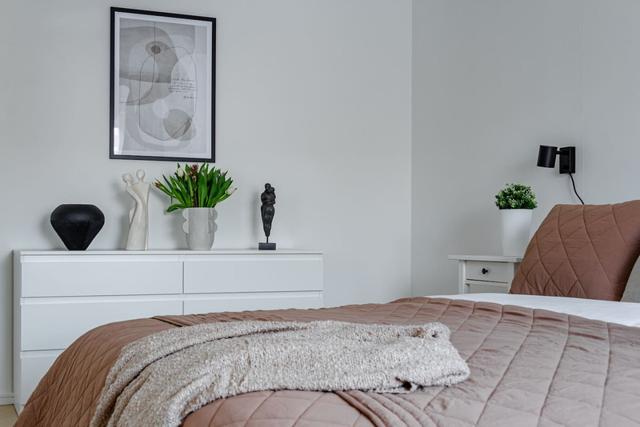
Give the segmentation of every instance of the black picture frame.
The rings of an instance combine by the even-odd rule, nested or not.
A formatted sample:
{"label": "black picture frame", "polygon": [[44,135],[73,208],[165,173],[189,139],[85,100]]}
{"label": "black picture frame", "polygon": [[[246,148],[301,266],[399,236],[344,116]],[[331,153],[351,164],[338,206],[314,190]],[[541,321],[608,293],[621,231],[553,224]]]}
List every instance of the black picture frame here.
{"label": "black picture frame", "polygon": [[[216,18],[203,16],[171,13],[118,7],[110,7],[110,98],[109,121],[109,159],[139,160],[159,161],[212,163],[216,161],[215,125],[216,107],[215,103],[216,81]],[[122,13],[165,18],[173,18],[182,20],[205,21],[211,24],[211,58],[210,105],[211,111],[210,146],[210,156],[206,157],[174,156],[121,154],[115,152],[116,107],[115,90],[116,77],[120,71],[115,69],[116,65],[115,56],[116,43],[116,21],[118,13]]]}

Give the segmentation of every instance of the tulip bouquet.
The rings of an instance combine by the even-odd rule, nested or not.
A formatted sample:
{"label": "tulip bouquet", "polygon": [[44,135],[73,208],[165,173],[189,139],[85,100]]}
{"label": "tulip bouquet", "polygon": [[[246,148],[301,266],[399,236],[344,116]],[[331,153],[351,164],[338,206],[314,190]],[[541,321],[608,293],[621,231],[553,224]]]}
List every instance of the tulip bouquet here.
{"label": "tulip bouquet", "polygon": [[172,212],[176,210],[198,207],[214,208],[219,203],[225,200],[235,192],[236,188],[231,187],[233,180],[228,176],[228,171],[223,172],[219,169],[205,164],[199,166],[195,164],[182,166],[178,163],[176,172],[168,177],[163,175],[162,180],[156,180],[154,184],[158,189],[170,197],[171,203],[166,212]]}

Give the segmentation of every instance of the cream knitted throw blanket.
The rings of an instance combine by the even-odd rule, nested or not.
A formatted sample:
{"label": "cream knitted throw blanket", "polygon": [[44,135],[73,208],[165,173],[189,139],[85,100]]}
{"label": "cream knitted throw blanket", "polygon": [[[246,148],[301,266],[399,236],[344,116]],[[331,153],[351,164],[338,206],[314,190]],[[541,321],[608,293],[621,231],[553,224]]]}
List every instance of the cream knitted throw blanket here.
{"label": "cream knitted throw blanket", "polygon": [[450,385],[465,380],[469,374],[469,369],[449,340],[449,328],[439,323],[411,326],[358,324],[333,321],[319,321],[307,323],[283,322],[240,321],[205,324],[168,330],[145,337],[126,346],[108,374],[91,426],[178,426],[187,415],[214,400],[252,391],[288,389],[325,391],[364,390],[392,393],[402,393],[433,385]]}

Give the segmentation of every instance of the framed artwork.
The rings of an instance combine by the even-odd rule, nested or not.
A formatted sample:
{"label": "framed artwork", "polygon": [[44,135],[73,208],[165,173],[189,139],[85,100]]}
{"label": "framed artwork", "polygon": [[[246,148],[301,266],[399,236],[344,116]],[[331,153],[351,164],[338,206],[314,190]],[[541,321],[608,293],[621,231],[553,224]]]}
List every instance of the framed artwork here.
{"label": "framed artwork", "polygon": [[215,41],[216,23],[215,18],[118,8],[111,8],[111,85],[110,108],[110,159],[125,159],[210,162],[215,161]]}

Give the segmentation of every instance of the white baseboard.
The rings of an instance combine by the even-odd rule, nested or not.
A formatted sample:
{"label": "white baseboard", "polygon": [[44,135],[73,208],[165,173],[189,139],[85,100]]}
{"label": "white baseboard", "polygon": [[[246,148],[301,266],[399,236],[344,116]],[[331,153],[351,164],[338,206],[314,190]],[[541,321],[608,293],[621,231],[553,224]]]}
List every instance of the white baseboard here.
{"label": "white baseboard", "polygon": [[0,393],[0,405],[9,405],[14,403],[14,395],[11,393]]}

